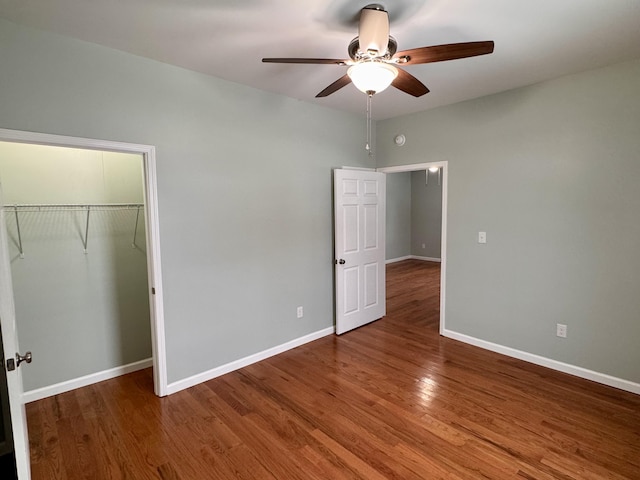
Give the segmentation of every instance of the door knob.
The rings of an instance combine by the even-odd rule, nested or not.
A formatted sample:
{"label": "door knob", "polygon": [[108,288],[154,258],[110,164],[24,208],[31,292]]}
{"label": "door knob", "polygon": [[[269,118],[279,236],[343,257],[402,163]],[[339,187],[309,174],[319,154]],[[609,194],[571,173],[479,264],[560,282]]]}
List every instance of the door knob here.
{"label": "door knob", "polygon": [[336,264],[338,264],[342,265],[346,263],[347,262],[343,259],[338,259],[340,260],[336,260]]}
{"label": "door knob", "polygon": [[17,363],[16,361],[16,366],[21,366],[19,365],[23,362],[29,363],[28,364],[32,362],[32,354],[29,350],[28,352],[26,352],[24,356],[23,356],[18,353],[16,353],[16,357]]}

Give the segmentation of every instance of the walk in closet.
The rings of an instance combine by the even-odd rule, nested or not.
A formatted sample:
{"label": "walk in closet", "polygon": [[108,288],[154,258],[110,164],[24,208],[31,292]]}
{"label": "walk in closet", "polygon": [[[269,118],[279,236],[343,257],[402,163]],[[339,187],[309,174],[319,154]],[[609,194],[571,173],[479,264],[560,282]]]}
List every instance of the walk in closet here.
{"label": "walk in closet", "polygon": [[143,160],[141,155],[0,142],[0,176],[9,246],[20,350],[33,352],[33,362],[22,371],[25,395],[47,396],[48,391],[127,366],[145,366],[151,363],[151,339],[143,182]]}

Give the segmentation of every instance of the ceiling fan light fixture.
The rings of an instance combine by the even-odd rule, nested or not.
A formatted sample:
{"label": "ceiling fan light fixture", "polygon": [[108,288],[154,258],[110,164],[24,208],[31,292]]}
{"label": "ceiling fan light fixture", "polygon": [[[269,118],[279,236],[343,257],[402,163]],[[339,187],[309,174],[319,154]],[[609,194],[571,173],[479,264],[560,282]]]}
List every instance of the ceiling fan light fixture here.
{"label": "ceiling fan light fixture", "polygon": [[398,70],[393,66],[386,63],[375,61],[357,63],[350,67],[347,73],[354,85],[362,92],[368,94],[371,92],[378,93],[389,87],[398,75]]}

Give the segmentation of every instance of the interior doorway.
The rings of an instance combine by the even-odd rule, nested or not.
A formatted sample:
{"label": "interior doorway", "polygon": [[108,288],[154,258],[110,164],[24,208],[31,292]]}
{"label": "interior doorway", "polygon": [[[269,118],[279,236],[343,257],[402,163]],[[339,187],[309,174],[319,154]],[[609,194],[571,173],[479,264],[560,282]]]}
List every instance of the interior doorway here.
{"label": "interior doorway", "polygon": [[[398,246],[390,245],[389,256],[398,263],[388,263],[387,270],[400,268],[417,272],[425,269],[425,277],[434,278],[433,272],[439,270],[439,321],[438,330],[441,335],[445,329],[445,315],[446,239],[447,197],[448,161],[447,161],[378,168],[378,171],[388,174],[407,173],[415,178],[406,177],[406,186],[400,185],[400,188],[411,188],[416,181],[424,181],[424,186],[437,186],[440,192],[439,231],[439,242],[434,242],[433,238],[429,239],[430,232],[418,230],[418,235],[411,235],[411,239],[399,240],[397,244],[405,244]],[[431,281],[418,288],[427,288],[435,290],[438,286]],[[415,219],[411,219],[398,223],[398,228],[408,229],[407,222],[415,221]],[[423,196],[416,196],[421,202],[430,201]],[[394,201],[387,198],[387,206]],[[401,211],[407,208],[407,205],[399,207]],[[387,228],[393,228],[389,223],[387,223]],[[411,203],[411,194],[407,197]],[[426,205],[419,205],[423,210]],[[387,239],[391,232],[387,231]],[[390,192],[388,186],[388,198]],[[419,264],[425,262],[424,266]],[[388,179],[392,178],[389,174]]]}

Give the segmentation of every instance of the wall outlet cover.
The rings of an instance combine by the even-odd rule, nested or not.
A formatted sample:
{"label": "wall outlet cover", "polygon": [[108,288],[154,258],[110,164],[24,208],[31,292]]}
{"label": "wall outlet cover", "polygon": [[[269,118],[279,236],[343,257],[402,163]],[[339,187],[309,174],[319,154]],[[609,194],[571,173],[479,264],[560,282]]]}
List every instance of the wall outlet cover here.
{"label": "wall outlet cover", "polygon": [[563,324],[557,324],[557,330],[556,334],[558,337],[565,338],[567,337],[567,325]]}

